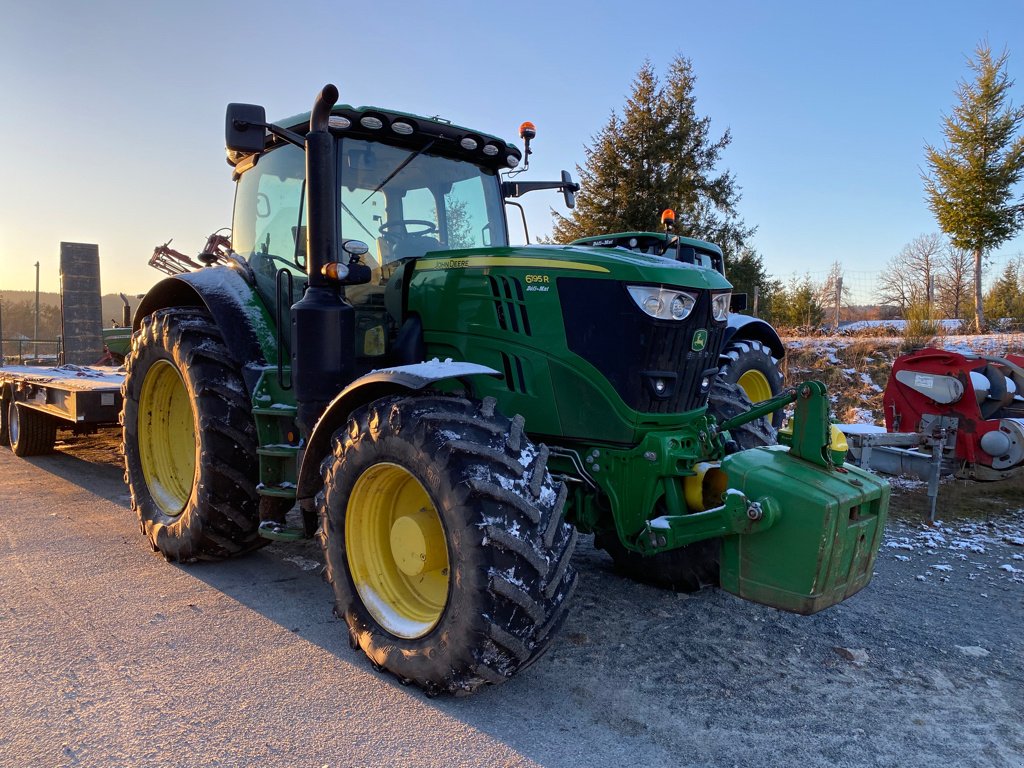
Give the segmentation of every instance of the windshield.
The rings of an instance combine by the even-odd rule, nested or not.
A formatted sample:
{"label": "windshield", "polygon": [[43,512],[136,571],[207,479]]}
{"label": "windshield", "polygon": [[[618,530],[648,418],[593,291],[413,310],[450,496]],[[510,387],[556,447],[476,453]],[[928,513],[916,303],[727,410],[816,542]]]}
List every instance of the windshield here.
{"label": "windshield", "polygon": [[508,245],[508,239],[497,173],[468,162],[430,154],[430,145],[418,151],[350,138],[339,140],[339,173],[341,188],[341,238],[363,240],[368,244],[372,267],[382,266],[407,257],[420,256],[431,251]]}

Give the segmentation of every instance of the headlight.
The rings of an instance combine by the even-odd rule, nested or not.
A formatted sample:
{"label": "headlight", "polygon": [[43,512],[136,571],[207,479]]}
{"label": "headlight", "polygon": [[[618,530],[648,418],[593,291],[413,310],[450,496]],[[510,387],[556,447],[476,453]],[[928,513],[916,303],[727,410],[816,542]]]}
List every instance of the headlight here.
{"label": "headlight", "polygon": [[674,291],[654,286],[627,286],[628,291],[635,302],[644,312],[654,318],[666,320],[684,320],[691,312],[696,302],[696,296],[685,292]]}
{"label": "headlight", "polygon": [[712,310],[713,316],[716,321],[726,321],[729,312],[731,303],[731,292],[713,294],[712,301]]}

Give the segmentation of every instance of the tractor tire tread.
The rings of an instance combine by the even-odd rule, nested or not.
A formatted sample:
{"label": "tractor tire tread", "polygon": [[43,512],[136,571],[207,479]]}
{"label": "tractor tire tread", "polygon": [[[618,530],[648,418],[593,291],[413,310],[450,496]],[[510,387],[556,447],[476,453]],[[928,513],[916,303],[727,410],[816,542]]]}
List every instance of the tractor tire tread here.
{"label": "tractor tire tread", "polygon": [[[171,560],[186,562],[198,559],[219,560],[243,554],[267,543],[258,536],[258,479],[257,434],[239,364],[233,360],[213,319],[204,309],[187,307],[160,309],[143,319],[125,364],[127,372],[122,389],[124,404],[122,423],[126,478],[131,495],[131,504],[151,545]],[[145,373],[158,358],[175,363],[192,395],[192,407],[198,411],[198,480],[182,513],[170,518],[156,506],[147,490],[135,439],[138,417],[138,400]],[[141,369],[142,379],[132,374]]]}
{"label": "tractor tire tread", "polygon": [[[322,463],[323,488],[316,497],[321,516],[321,540],[327,565],[326,576],[335,593],[337,613],[345,619],[365,654],[401,679],[410,680],[429,693],[465,694],[482,686],[503,682],[543,654],[562,622],[577,579],[571,560],[576,539],[574,529],[562,519],[565,494],[546,471],[546,455],[521,432],[517,450],[512,434],[516,420],[497,414],[494,402],[429,394],[387,397],[354,411],[349,424],[335,433],[333,453]],[[395,461],[397,456],[409,456],[407,470],[444,477],[442,508],[457,521],[444,523],[466,533],[451,553],[452,595],[437,627],[421,637],[408,640],[389,634],[369,616],[349,575],[343,539],[345,504],[358,475],[379,461]],[[438,637],[450,638],[440,646]]]}

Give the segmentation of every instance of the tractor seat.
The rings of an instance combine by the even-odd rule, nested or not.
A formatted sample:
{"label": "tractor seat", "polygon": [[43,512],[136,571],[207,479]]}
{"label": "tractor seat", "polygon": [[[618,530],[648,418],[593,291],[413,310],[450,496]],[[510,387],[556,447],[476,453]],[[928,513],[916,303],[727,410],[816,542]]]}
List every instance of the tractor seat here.
{"label": "tractor seat", "polygon": [[444,250],[445,248],[436,238],[425,235],[411,235],[394,239],[391,250],[393,261],[407,258],[420,256],[433,251]]}

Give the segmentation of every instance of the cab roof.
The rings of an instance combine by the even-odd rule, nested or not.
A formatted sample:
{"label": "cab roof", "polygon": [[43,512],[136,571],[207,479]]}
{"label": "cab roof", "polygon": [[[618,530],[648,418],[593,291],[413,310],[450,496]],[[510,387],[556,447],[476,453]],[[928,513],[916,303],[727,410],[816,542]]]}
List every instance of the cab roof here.
{"label": "cab roof", "polygon": [[[429,147],[431,153],[448,155],[499,171],[515,167],[522,159],[522,152],[518,147],[498,137],[454,124],[437,116],[428,117],[372,106],[354,106],[343,104],[332,107],[329,123],[330,131],[336,135],[348,136],[400,146],[415,150],[424,150]],[[309,131],[310,111],[278,120],[275,124],[304,136]],[[265,146],[268,150],[285,141],[268,132]],[[233,157],[229,154],[229,162],[236,164],[242,156]]]}

